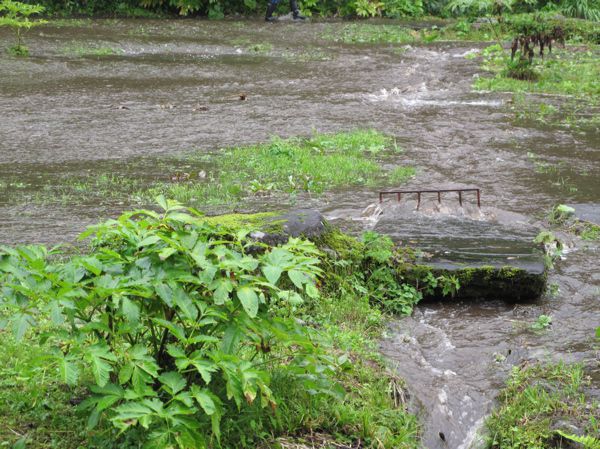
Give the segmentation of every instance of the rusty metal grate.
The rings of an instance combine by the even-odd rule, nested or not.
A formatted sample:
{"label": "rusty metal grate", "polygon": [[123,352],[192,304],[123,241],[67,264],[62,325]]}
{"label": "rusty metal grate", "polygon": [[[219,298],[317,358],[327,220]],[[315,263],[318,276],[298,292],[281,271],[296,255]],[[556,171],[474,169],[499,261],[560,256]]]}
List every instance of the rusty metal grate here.
{"label": "rusty metal grate", "polygon": [[441,203],[442,193],[454,192],[458,193],[458,198],[461,208],[463,204],[463,193],[468,192],[476,192],[477,205],[480,209],[481,205],[481,198],[480,189],[476,188],[469,188],[467,189],[446,189],[424,190],[405,190],[383,191],[379,191],[379,202],[382,203],[385,195],[396,195],[398,201],[401,201],[402,195],[413,194],[417,194],[417,209],[419,209],[421,201],[421,195],[427,193],[437,193],[438,203]]}

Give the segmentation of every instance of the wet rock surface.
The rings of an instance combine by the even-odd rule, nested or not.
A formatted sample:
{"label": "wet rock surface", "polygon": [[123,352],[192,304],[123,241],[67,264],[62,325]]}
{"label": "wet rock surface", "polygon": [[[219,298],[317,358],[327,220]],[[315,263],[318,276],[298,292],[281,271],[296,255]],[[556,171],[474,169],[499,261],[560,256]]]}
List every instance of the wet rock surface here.
{"label": "wet rock surface", "polygon": [[256,231],[251,234],[251,237],[268,244],[273,245],[284,243],[291,237],[301,237],[309,239],[317,239],[323,235],[326,231],[326,221],[319,211],[308,209],[295,210],[270,218],[266,226],[268,228],[282,228],[270,231],[268,230]]}
{"label": "wet rock surface", "polygon": [[600,203],[590,203],[586,204],[569,204],[567,205],[575,209],[575,217],[580,220],[595,224],[600,226]]}

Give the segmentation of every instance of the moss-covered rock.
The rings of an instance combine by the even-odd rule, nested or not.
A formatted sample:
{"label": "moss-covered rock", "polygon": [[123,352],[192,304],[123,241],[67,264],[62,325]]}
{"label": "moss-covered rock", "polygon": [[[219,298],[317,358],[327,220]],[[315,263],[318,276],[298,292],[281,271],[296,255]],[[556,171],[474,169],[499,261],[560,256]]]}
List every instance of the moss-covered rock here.
{"label": "moss-covered rock", "polygon": [[[457,278],[460,284],[460,288],[454,298],[459,299],[502,299],[508,301],[520,301],[538,299],[544,292],[546,287],[547,273],[542,256],[538,259],[532,258],[525,260],[518,260],[512,265],[468,265],[448,262],[440,263],[433,262],[427,265],[435,276],[453,276]],[[428,297],[432,299],[443,299],[441,292],[436,290],[434,294]]]}
{"label": "moss-covered rock", "polygon": [[[546,284],[546,270],[542,256],[537,257],[533,255],[525,259],[516,259],[512,265],[490,264],[492,263],[425,262],[417,260],[415,251],[410,247],[395,248],[394,255],[387,261],[377,263],[389,264],[393,269],[399,282],[417,286],[429,275],[453,277],[459,280],[460,288],[453,298],[462,299],[501,299],[511,301],[519,301],[535,299],[543,294]],[[371,266],[375,261],[365,261],[365,244],[356,238],[343,232],[326,221],[317,210],[297,210],[285,213],[271,212],[252,214],[232,214],[205,218],[212,224],[219,224],[232,229],[246,228],[252,230],[251,237],[266,244],[275,245],[286,242],[289,237],[303,237],[312,241],[330,258],[347,260],[357,267],[369,265],[368,270],[373,271],[378,267]],[[439,287],[433,293],[425,294],[425,299],[448,299]]]}

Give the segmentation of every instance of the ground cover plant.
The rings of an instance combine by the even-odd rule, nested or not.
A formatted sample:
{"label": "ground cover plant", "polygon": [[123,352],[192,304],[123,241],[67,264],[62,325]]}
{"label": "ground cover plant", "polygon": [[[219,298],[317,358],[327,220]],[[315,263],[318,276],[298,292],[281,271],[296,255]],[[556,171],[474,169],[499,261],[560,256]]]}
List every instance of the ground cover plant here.
{"label": "ground cover plant", "polygon": [[11,0],[2,0],[0,3],[0,27],[7,26],[13,30],[15,35],[15,43],[8,50],[12,55],[19,56],[26,56],[30,53],[28,47],[23,44],[23,37],[25,32],[33,27],[45,23],[45,20],[32,20],[29,18],[33,15],[43,13],[44,7],[37,5],[31,5],[24,3]]}
{"label": "ground cover plant", "polygon": [[[560,363],[551,365],[539,364],[515,367],[505,389],[498,396],[499,406],[486,421],[486,430],[488,434],[487,448],[540,448],[569,447],[570,441],[579,441],[591,444],[582,447],[596,447],[600,441],[595,438],[600,434],[598,406],[593,400],[584,394],[584,387],[590,383],[581,365],[569,365]],[[575,435],[572,429],[579,429],[580,435]]]}
{"label": "ground cover plant", "polygon": [[255,447],[258,443],[270,445],[278,435],[294,439],[318,429],[334,441],[361,441],[369,447],[416,447],[416,422],[399,399],[401,381],[387,372],[375,348],[385,320],[366,280],[347,276],[358,264],[376,271],[377,259],[389,265],[390,244],[375,245],[372,235],[362,243],[336,232],[326,242],[341,252],[352,250],[354,261],[335,258],[327,264],[313,243],[295,238],[275,248],[248,239],[249,229],[211,224],[194,210],[159,198],[162,211],[138,210],[92,228],[85,234],[93,239],[90,253],[74,256],[36,246],[0,249],[1,310],[3,329],[1,415],[4,426],[0,431],[1,439],[33,447],[137,447],[145,441],[145,447]]}
{"label": "ground cover plant", "polygon": [[559,204],[552,208],[552,209],[548,216],[548,220],[549,224],[553,229],[571,233],[576,235],[585,241],[596,241],[600,240],[600,226],[594,223],[578,219],[575,215],[575,209],[569,206],[563,204]]}

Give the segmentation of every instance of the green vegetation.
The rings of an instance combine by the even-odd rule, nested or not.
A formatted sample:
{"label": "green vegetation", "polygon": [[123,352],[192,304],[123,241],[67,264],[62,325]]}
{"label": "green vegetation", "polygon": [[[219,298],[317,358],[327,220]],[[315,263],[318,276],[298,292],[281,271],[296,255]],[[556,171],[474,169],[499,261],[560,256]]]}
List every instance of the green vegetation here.
{"label": "green vegetation", "polygon": [[552,56],[542,61],[538,60],[531,66],[531,70],[537,71],[535,81],[517,79],[509,77],[505,68],[511,59],[499,46],[493,46],[487,54],[483,68],[495,75],[491,78],[479,77],[475,82],[475,88],[482,90],[517,92],[542,93],[572,95],[580,98],[600,96],[600,69],[597,63],[599,55],[598,50],[594,49],[576,50],[554,49]]}
{"label": "green vegetation", "polygon": [[316,134],[308,139],[284,139],[274,138],[269,144],[229,149],[208,157],[200,154],[199,159],[214,166],[203,181],[191,181],[154,187],[151,191],[164,194],[183,202],[204,204],[234,202],[245,196],[281,194],[295,195],[300,193],[319,194],[332,189],[364,185],[387,185],[407,179],[415,173],[413,168],[396,168],[392,171],[387,171],[378,163],[379,159],[389,158],[400,150],[391,138],[375,131],[355,131],[331,135]]}
{"label": "green vegetation", "polygon": [[565,205],[559,204],[552,209],[548,216],[548,220],[550,224],[558,229],[577,235],[583,240],[592,241],[596,241],[600,240],[600,226],[596,224],[578,219],[575,215],[575,209]]}
{"label": "green vegetation", "polygon": [[41,185],[32,185],[17,179],[7,179],[0,182],[0,192],[4,201],[12,203],[32,202],[36,203],[83,204],[97,203],[141,205],[150,204],[153,197],[161,194],[195,206],[204,207],[217,205],[231,207],[248,198],[277,197],[282,200],[294,201],[299,195],[320,195],[327,191],[355,186],[397,186],[416,175],[414,167],[390,164],[401,151],[392,138],[376,131],[357,131],[334,134],[316,134],[309,138],[273,139],[269,143],[246,147],[228,148],[211,153],[199,152],[176,159],[155,161],[164,174],[162,179],[153,176],[138,178],[131,176],[131,167],[121,166],[106,172],[87,173],[53,179]]}
{"label": "green vegetation", "polygon": [[486,422],[488,436],[487,447],[491,449],[568,447],[563,438],[570,439],[573,425],[591,437],[600,434],[600,415],[598,406],[583,394],[583,389],[589,382],[581,366],[561,363],[553,365],[535,365],[514,368],[507,386],[499,395],[499,406]]}
{"label": "green vegetation", "polygon": [[545,329],[552,324],[552,317],[547,315],[541,314],[543,315],[539,315],[535,323],[533,324],[532,325],[532,329],[537,330],[541,330]]}
{"label": "green vegetation", "polygon": [[87,57],[99,57],[116,55],[124,53],[121,48],[117,48],[105,46],[84,46],[73,44],[66,46],[62,49],[62,53],[68,56]]}
{"label": "green vegetation", "polygon": [[31,5],[11,0],[1,0],[0,5],[0,13],[4,13],[0,17],[0,26],[8,26],[13,29],[15,36],[15,44],[7,50],[14,56],[28,56],[29,52],[28,48],[23,43],[23,36],[25,32],[35,26],[46,22],[42,20],[30,21],[30,16],[44,12],[44,7],[37,5]]}
{"label": "green vegetation", "polygon": [[422,289],[440,280],[423,278],[417,287],[405,283],[389,261],[411,253],[394,247],[389,239],[370,233],[361,243],[332,229],[320,244],[337,255],[325,257],[312,242],[293,238],[276,248],[249,239],[250,223],[258,224],[273,217],[269,214],[227,218],[228,225],[215,225],[196,211],[159,198],[162,214],[147,210],[124,213],[120,218],[92,227],[82,237],[92,239],[89,254],[72,256],[38,246],[0,249],[0,316],[3,327],[0,404],[1,440],[33,447],[89,448],[136,447],[145,440],[148,447],[252,447],[275,444],[276,438],[301,439],[317,430],[333,441],[361,442],[369,447],[390,448],[417,447],[416,419],[405,412],[401,380],[387,371],[376,349],[386,321],[380,308],[408,313]]}

